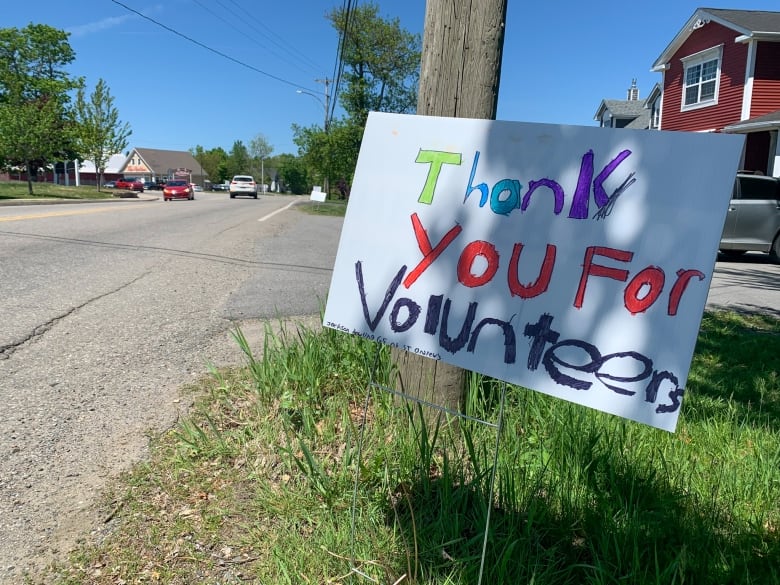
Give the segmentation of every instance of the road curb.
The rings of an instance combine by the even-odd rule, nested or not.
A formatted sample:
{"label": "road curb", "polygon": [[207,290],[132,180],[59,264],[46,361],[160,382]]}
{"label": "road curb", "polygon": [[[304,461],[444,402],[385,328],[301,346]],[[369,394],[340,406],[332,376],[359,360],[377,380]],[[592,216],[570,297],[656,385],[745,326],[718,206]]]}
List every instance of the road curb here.
{"label": "road curb", "polygon": [[46,205],[57,204],[74,204],[97,203],[129,202],[138,201],[155,201],[161,198],[158,196],[146,195],[142,194],[135,197],[117,197],[101,199],[61,199],[57,198],[23,199],[14,199],[0,200],[0,206]]}

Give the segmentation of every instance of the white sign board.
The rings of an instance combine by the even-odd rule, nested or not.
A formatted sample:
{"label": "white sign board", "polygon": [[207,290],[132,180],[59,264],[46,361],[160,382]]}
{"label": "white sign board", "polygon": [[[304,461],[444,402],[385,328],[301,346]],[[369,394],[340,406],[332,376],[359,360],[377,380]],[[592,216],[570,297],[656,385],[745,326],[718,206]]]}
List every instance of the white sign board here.
{"label": "white sign board", "polygon": [[734,135],[595,128],[371,113],[367,123],[336,260],[324,320],[324,325],[673,432],[675,428],[744,137]]}

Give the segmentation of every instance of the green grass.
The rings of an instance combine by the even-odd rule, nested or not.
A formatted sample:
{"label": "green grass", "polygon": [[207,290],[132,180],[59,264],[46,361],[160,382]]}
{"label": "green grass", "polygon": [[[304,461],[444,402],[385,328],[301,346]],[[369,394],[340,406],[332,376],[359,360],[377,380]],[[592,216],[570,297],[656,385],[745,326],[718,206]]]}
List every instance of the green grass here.
{"label": "green grass", "polygon": [[305,201],[296,205],[296,209],[314,215],[343,216],[345,215],[347,204],[347,200],[328,200],[324,202]]}
{"label": "green grass", "polygon": [[0,181],[0,200],[19,199],[32,199],[45,198],[68,199],[96,199],[111,198],[115,195],[110,191],[104,190],[98,192],[95,186],[66,186],[40,182],[33,182],[33,190],[34,194],[31,197],[28,192],[28,185],[26,181]]}
{"label": "green grass", "polygon": [[[190,417],[154,441],[152,458],[118,481],[104,502],[112,527],[100,542],[87,543],[45,577],[45,583],[244,583],[275,584],[372,583],[351,570],[355,569],[379,583],[477,584],[485,518],[490,509],[491,524],[483,584],[779,584],[780,576],[780,320],[710,312],[704,317],[677,432],[671,434],[510,385],[493,499],[488,498],[496,430],[470,422],[425,426],[418,409],[404,406],[379,390],[366,391],[368,378],[385,383],[393,377],[387,349],[331,330],[295,329],[267,335],[261,355],[254,355],[239,331],[236,336],[247,357],[246,367],[227,372],[217,371],[190,391],[196,400]],[[502,386],[494,380],[471,376],[466,403],[469,414],[494,420]],[[359,481],[353,518],[353,487],[357,470]],[[361,457],[356,448],[362,431]]]}

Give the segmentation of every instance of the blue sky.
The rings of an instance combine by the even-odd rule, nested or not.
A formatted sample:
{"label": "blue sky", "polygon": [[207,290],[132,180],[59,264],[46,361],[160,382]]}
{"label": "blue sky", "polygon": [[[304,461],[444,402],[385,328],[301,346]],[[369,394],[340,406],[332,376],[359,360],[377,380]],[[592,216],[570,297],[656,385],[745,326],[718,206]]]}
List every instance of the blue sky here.
{"label": "blue sky", "polygon": [[[208,149],[219,145],[228,150],[236,139],[247,143],[258,134],[263,134],[277,153],[296,153],[290,125],[322,124],[324,117],[324,86],[315,80],[332,77],[336,63],[338,37],[324,14],[343,3],[339,0],[120,0],[124,5],[200,43],[195,44],[110,0],[81,0],[70,4],[52,0],[14,2],[14,10],[4,11],[1,27],[22,27],[34,21],[68,31],[76,59],[69,69],[72,75],[85,77],[90,92],[99,78],[106,80],[122,119],[131,125],[130,146],[184,150],[199,144]],[[632,78],[636,78],[642,99],[661,77],[649,69],[700,4],[686,0],[657,0],[649,4],[614,0],[532,2],[509,0],[498,112],[498,119],[594,126],[593,117],[602,99],[624,99]],[[425,0],[377,0],[382,16],[397,17],[407,31],[423,33]],[[776,0],[708,0],[706,7],[754,10],[780,10]],[[320,96],[295,93],[298,88]]]}

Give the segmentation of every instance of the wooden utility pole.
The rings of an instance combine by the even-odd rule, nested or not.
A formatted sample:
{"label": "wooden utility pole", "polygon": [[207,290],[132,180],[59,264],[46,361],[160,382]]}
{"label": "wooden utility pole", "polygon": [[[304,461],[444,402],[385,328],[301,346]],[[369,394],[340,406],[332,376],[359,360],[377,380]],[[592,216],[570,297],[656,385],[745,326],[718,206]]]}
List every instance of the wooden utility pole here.
{"label": "wooden utility pole", "polygon": [[[489,119],[495,119],[496,115],[507,5],[507,0],[427,0],[417,110],[418,115]],[[400,387],[409,394],[453,410],[461,410],[466,370],[399,350],[394,350],[394,360],[398,367]]]}
{"label": "wooden utility pole", "polygon": [[488,119],[495,119],[496,114],[505,26],[507,0],[427,0],[417,111],[417,115],[428,115]]}

